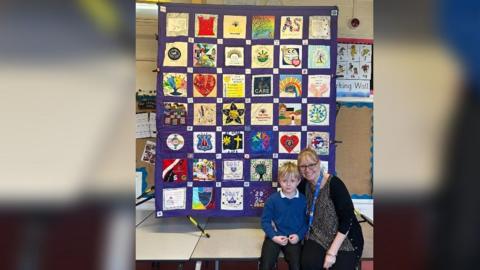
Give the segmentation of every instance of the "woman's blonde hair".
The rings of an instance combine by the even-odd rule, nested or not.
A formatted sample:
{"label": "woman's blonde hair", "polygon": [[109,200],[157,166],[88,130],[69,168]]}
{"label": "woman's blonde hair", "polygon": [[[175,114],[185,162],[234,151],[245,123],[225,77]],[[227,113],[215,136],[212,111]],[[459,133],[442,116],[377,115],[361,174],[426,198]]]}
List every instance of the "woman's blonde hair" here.
{"label": "woman's blonde hair", "polygon": [[289,161],[289,162],[284,163],[279,169],[278,171],[278,175],[279,179],[282,178],[293,178],[299,180],[300,180],[300,175],[297,166],[294,162]]}
{"label": "woman's blonde hair", "polygon": [[320,161],[320,160],[316,152],[316,151],[309,147],[308,147],[304,149],[299,153],[299,154],[297,158],[297,164],[300,164],[301,161],[306,159],[307,157],[317,162]]}

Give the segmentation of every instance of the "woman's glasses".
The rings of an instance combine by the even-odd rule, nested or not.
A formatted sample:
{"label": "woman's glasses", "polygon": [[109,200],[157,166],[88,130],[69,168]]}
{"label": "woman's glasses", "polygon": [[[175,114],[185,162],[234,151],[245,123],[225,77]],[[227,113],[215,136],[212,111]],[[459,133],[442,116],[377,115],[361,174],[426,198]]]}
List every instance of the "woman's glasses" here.
{"label": "woman's glasses", "polygon": [[304,165],[300,165],[299,168],[303,171],[305,171],[307,168],[311,170],[315,168],[314,167],[318,164],[319,161],[317,161],[317,162],[309,164]]}

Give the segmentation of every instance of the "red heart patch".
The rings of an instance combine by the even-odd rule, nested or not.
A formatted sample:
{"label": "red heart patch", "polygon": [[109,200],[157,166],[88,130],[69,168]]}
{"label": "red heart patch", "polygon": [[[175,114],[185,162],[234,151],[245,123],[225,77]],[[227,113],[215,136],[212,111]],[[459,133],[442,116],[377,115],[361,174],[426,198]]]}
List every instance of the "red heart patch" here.
{"label": "red heart patch", "polygon": [[195,87],[195,88],[199,93],[205,97],[206,97],[212,92],[215,87],[216,83],[216,79],[215,76],[211,75],[195,74],[193,83]]}
{"label": "red heart patch", "polygon": [[280,138],[280,142],[287,151],[289,153],[296,147],[299,142],[299,138],[295,135],[290,136],[288,135],[284,135]]}
{"label": "red heart patch", "polygon": [[293,59],[292,61],[292,65],[296,67],[300,65],[301,62],[300,59]]}

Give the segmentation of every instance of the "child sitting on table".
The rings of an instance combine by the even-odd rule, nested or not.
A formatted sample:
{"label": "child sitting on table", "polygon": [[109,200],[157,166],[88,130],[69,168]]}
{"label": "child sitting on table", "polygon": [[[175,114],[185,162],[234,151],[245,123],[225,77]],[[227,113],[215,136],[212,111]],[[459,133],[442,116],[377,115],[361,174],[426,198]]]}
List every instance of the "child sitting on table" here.
{"label": "child sitting on table", "polygon": [[298,191],[297,187],[301,180],[297,166],[292,162],[287,162],[279,168],[279,183],[282,190],[273,194],[266,201],[261,220],[261,225],[266,235],[265,239],[262,246],[262,251],[260,261],[260,270],[270,270],[274,267],[281,249],[284,253],[285,259],[289,266],[289,270],[296,270],[300,269],[301,240],[303,239],[307,230],[306,209],[306,197]]}

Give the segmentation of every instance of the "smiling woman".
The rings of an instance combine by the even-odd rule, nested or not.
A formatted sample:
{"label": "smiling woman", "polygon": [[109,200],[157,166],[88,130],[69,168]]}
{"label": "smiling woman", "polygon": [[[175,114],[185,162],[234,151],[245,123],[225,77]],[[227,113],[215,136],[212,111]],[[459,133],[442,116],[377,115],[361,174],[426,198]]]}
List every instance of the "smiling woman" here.
{"label": "smiling woman", "polygon": [[324,172],[316,152],[310,148],[306,148],[300,152],[297,162],[300,174],[305,180],[305,193],[307,200],[307,212],[309,216],[308,226],[308,230],[306,235],[301,259],[302,269],[318,269],[329,268],[335,265],[335,269],[344,269],[353,270],[359,262],[363,249],[363,235],[359,224],[355,216],[353,205],[349,194],[344,184],[338,177]]}

